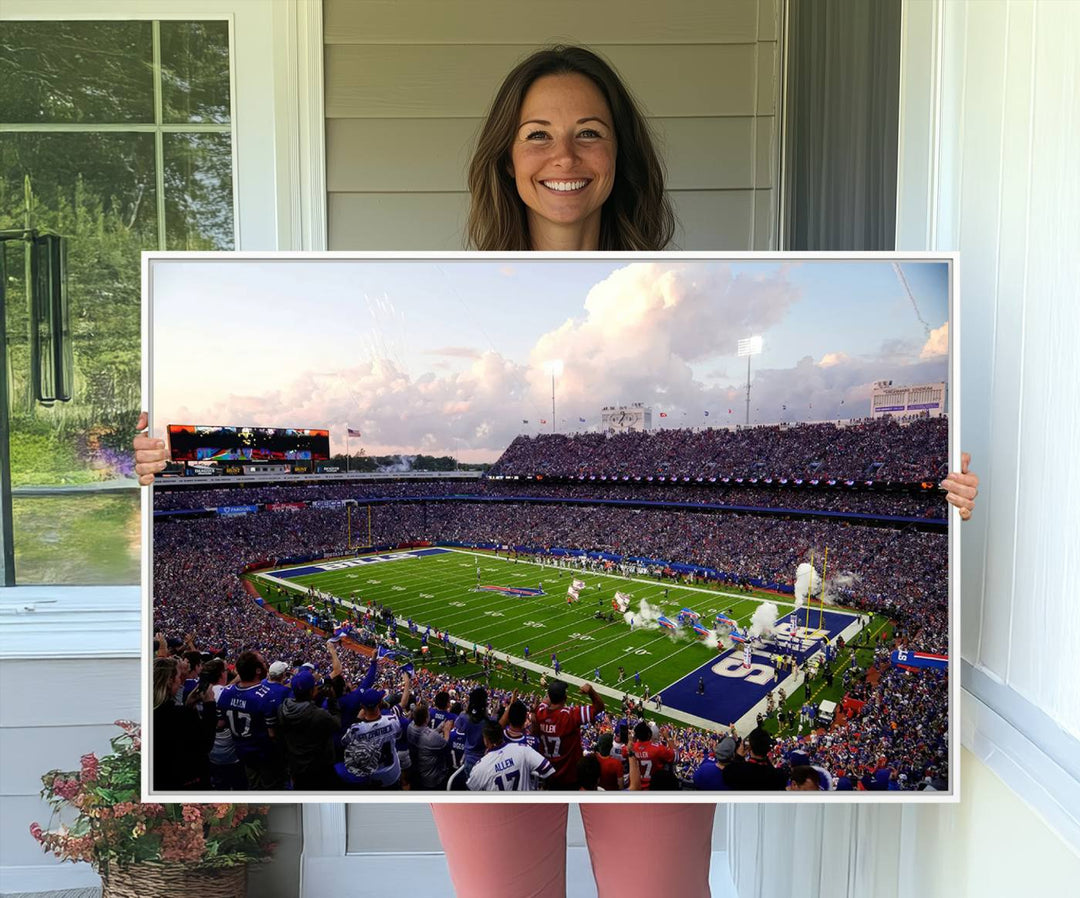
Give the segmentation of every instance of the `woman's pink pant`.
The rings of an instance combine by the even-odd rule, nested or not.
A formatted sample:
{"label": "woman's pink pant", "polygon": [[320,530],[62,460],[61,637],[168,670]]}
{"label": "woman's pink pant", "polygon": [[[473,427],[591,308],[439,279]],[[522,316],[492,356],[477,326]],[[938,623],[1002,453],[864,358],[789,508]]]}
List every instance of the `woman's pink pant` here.
{"label": "woman's pink pant", "polygon": [[[564,898],[566,891],[566,846],[567,804],[432,804],[433,812],[458,898]],[[715,804],[668,805],[637,803],[599,804],[585,803],[580,806],[599,898],[634,898],[651,895],[669,895],[684,898],[710,898],[708,879]]]}

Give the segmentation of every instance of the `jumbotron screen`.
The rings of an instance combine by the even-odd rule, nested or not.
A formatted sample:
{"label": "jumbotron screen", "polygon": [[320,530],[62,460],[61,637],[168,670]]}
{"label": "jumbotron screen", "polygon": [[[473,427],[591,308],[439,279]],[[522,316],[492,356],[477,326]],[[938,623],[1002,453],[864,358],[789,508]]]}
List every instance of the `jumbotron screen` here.
{"label": "jumbotron screen", "polygon": [[172,461],[244,461],[259,462],[312,460],[329,460],[329,430],[189,425],[167,425],[168,437]]}

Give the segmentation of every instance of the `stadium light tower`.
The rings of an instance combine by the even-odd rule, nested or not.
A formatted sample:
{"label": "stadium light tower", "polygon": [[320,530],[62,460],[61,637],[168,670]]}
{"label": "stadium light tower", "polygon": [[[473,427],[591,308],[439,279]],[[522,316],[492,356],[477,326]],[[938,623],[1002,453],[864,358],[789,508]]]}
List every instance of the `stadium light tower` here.
{"label": "stadium light tower", "polygon": [[545,371],[550,374],[552,387],[552,432],[554,433],[556,429],[555,390],[555,378],[563,373],[563,361],[560,359],[553,359],[544,363]]}
{"label": "stadium light tower", "polygon": [[738,357],[746,356],[747,360],[746,412],[746,425],[749,426],[750,420],[750,398],[751,388],[750,371],[751,359],[753,355],[761,354],[763,345],[763,339],[759,334],[751,337],[738,340],[737,352]]}

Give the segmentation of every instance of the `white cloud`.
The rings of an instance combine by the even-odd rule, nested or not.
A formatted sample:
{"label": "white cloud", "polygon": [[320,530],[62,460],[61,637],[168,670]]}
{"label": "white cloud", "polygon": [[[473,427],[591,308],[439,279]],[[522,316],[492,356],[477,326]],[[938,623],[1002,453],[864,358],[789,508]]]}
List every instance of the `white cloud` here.
{"label": "white cloud", "polygon": [[921,351],[919,358],[923,360],[947,356],[949,348],[949,323],[945,322],[942,326],[936,329],[932,330],[926,342]]}
{"label": "white cloud", "polygon": [[827,368],[838,364],[842,364],[849,360],[848,354],[841,352],[831,352],[825,354],[819,363],[820,367]]}

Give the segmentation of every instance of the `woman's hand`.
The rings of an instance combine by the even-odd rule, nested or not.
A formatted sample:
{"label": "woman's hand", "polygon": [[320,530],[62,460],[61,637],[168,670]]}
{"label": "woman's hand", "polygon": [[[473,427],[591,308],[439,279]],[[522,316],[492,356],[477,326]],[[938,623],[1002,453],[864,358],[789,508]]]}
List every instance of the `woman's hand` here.
{"label": "woman's hand", "polygon": [[970,453],[962,453],[960,473],[952,472],[939,486],[947,491],[946,501],[958,508],[961,519],[965,521],[970,519],[974,506],[974,502],[978,492],[979,479],[977,475],[969,472],[970,458]]}
{"label": "woman's hand", "polygon": [[164,442],[141,433],[147,429],[148,423],[148,415],[145,411],[140,414],[136,430],[140,432],[133,440],[133,446],[135,453],[135,469],[140,486],[147,486],[153,483],[155,474],[162,471],[166,466],[167,455]]}

